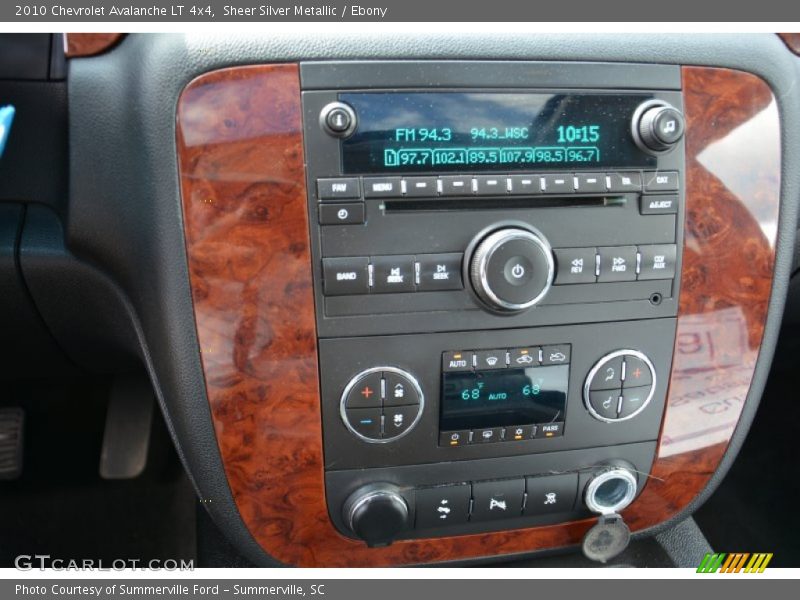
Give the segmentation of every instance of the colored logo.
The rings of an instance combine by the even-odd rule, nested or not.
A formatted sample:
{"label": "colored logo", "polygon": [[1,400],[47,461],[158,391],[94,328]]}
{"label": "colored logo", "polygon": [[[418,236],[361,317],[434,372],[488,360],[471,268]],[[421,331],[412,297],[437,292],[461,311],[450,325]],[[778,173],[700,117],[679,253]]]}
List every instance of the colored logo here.
{"label": "colored logo", "polygon": [[0,107],[0,157],[2,157],[9,135],[15,112],[15,108],[10,105]]}
{"label": "colored logo", "polygon": [[707,553],[701,562],[697,569],[696,573],[737,573],[741,572],[748,573],[763,573],[767,567],[773,556],[773,553]]}

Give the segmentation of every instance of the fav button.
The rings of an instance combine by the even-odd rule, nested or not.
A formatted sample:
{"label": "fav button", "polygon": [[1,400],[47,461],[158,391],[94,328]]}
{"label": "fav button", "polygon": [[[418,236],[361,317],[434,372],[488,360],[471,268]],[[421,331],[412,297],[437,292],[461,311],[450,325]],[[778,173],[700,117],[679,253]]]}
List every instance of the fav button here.
{"label": "fav button", "polygon": [[323,178],[317,180],[317,193],[320,200],[355,199],[360,198],[359,178]]}
{"label": "fav button", "polygon": [[521,515],[524,494],[525,482],[522,478],[512,480],[473,482],[473,497],[474,498],[472,521],[486,521],[498,519],[517,517]]}
{"label": "fav button", "polygon": [[471,496],[471,486],[467,484],[436,487],[434,488],[417,489],[415,493],[416,515],[416,529],[436,528],[456,524],[466,523],[468,519]]}
{"label": "fav button", "polygon": [[526,480],[527,494],[524,512],[525,516],[531,516],[558,513],[569,512],[574,508],[578,485],[578,475],[574,473],[559,475],[535,477],[528,477]]}

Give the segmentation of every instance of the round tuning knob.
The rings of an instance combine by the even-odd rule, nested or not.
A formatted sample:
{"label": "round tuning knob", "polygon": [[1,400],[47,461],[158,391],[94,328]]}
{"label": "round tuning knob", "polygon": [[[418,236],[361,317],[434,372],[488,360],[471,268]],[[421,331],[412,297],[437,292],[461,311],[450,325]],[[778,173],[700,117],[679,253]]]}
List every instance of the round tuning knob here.
{"label": "round tuning knob", "polygon": [[634,114],[632,122],[632,135],[638,147],[649,154],[662,154],[673,149],[683,137],[685,129],[685,122],[682,114],[679,110],[663,101],[657,100],[650,100],[639,106]]}
{"label": "round tuning knob", "polygon": [[532,231],[518,227],[509,227],[494,231],[476,243],[471,259],[469,273],[472,286],[479,299],[489,308],[498,312],[520,312],[533,306],[544,297],[552,284],[554,273],[554,263],[551,247],[542,236]]}
{"label": "round tuning knob", "polygon": [[344,521],[355,535],[366,542],[370,546],[383,546],[391,544],[395,537],[410,526],[410,514],[408,505],[397,487],[391,484],[380,483],[366,486],[359,489],[351,495],[345,503],[343,511]]}

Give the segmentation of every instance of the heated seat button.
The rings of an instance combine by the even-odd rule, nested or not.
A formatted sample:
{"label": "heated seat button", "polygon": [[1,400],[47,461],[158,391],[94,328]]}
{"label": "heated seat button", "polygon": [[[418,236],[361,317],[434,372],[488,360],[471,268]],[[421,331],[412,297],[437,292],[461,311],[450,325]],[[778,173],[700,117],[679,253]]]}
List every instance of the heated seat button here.
{"label": "heated seat button", "polygon": [[417,489],[415,494],[416,500],[416,529],[422,529],[435,528],[466,523],[468,521],[471,496],[471,487],[468,483],[460,485],[451,485],[432,488]]}
{"label": "heated seat button", "polygon": [[564,249],[553,249],[557,269],[554,284],[558,285],[588,283],[594,283],[596,280],[595,274],[596,264],[596,248],[568,248]]}
{"label": "heated seat button", "polygon": [[381,408],[347,408],[346,413],[347,421],[354,432],[366,438],[376,440],[381,438]]}
{"label": "heated seat button", "polygon": [[364,257],[345,257],[341,258],[329,258],[323,259],[323,269],[324,289],[325,295],[367,294],[369,290],[368,281],[368,271],[369,259]]}
{"label": "heated seat button", "polygon": [[477,522],[516,517],[521,516],[525,487],[525,481],[521,479],[478,482],[473,483],[473,509],[472,520]]}
{"label": "heated seat button", "polygon": [[364,376],[357,381],[352,386],[348,392],[346,399],[346,408],[380,408],[382,403],[381,397],[382,383],[381,372],[375,372]]}
{"label": "heated seat button", "polygon": [[638,280],[648,280],[671,279],[675,276],[676,254],[676,245],[672,244],[654,245],[641,246],[639,249],[641,255],[640,272],[638,275]]}
{"label": "heated seat button", "polygon": [[650,368],[643,360],[631,355],[625,355],[625,377],[623,387],[628,388],[644,386],[648,386],[652,384],[652,374]]}
{"label": "heated seat button", "polygon": [[530,516],[558,513],[569,512],[573,509],[577,495],[578,477],[575,473],[558,475],[537,477],[528,477],[526,481],[527,493],[524,514]]}
{"label": "heated seat button", "polygon": [[416,388],[409,379],[396,373],[388,371],[384,373],[385,391],[384,406],[418,405],[420,401]]}
{"label": "heated seat button", "polygon": [[463,255],[459,253],[450,253],[448,254],[417,255],[418,273],[418,291],[424,291],[463,290],[461,270]]}
{"label": "heated seat button", "polygon": [[624,418],[629,417],[639,412],[645,406],[652,391],[652,386],[639,387],[623,389],[622,394],[622,399],[621,408],[619,414],[619,418]]}
{"label": "heated seat button", "polygon": [[622,370],[623,356],[617,356],[603,362],[593,376],[589,386],[590,391],[620,389],[622,385]]}
{"label": "heated seat button", "polygon": [[602,418],[612,420],[617,418],[618,414],[619,400],[622,392],[618,389],[613,390],[589,391],[589,401],[592,408],[597,415]]}
{"label": "heated seat button", "polygon": [[414,274],[414,256],[381,256],[372,258],[374,283],[373,292],[382,293],[411,292],[415,291]]}
{"label": "heated seat button", "polygon": [[636,264],[637,248],[634,246],[621,246],[615,247],[599,248],[598,252],[600,256],[600,266],[598,282],[636,281]]}

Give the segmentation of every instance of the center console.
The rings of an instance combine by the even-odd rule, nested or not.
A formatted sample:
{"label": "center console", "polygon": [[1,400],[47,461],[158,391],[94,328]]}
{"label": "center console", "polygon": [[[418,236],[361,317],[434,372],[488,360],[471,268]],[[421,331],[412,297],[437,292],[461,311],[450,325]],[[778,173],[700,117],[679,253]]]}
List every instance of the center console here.
{"label": "center console", "polygon": [[304,70],[303,125],[319,354],[326,494],[330,518],[342,534],[379,545],[402,539],[494,531],[579,519],[603,510],[586,495],[592,481],[614,469],[623,473],[619,491],[629,504],[648,480],[660,429],[675,340],[682,250],[685,176],[683,100],[676,68],[640,67],[622,80],[613,67],[593,66],[587,87],[587,65],[569,66],[555,77],[543,72],[507,87],[488,85],[480,69],[455,64],[442,67],[440,77],[454,84],[438,89],[414,82],[417,65],[338,70],[335,82],[319,64]]}

